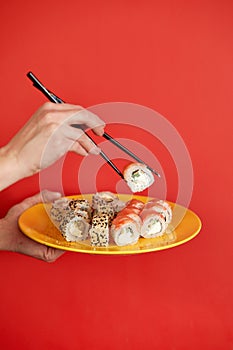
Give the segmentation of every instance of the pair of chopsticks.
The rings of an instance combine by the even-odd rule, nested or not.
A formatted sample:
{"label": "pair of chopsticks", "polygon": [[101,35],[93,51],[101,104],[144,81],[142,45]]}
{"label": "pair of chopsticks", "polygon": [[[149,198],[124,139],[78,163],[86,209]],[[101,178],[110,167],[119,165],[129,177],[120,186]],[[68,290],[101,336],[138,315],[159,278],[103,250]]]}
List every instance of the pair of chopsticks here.
{"label": "pair of chopsticks", "polygon": [[[65,102],[45,87],[35,76],[32,72],[28,72],[27,77],[33,82],[33,86],[35,87],[45,95],[51,102],[56,103],[65,103]],[[103,137],[111,142],[120,149],[130,156],[135,160],[140,163],[144,164],[150,171],[159,177],[160,177],[160,174],[153,169],[128,149],[104,131]],[[102,150],[99,154],[114,170],[122,179],[124,179],[124,175]],[[98,146],[92,138],[86,133],[85,133],[90,140],[97,146]],[[72,126],[80,129],[80,125],[74,124]]]}

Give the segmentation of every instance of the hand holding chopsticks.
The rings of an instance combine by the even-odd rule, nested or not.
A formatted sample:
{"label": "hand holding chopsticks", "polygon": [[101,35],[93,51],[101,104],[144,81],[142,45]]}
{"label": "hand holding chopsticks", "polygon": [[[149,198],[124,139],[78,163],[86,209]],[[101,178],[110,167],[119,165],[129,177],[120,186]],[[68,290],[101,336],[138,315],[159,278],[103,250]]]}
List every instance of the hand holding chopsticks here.
{"label": "hand holding chopsticks", "polygon": [[[65,102],[45,87],[35,76],[32,72],[28,72],[27,77],[33,82],[33,86],[34,86],[44,94],[51,102],[56,103],[63,103]],[[132,152],[104,131],[103,137],[111,142],[117,147],[127,154],[135,160],[140,163],[145,165],[150,171],[159,177],[160,177],[160,174],[153,169],[137,156]],[[124,179],[124,175],[102,150],[101,149],[100,155],[114,170],[120,177]],[[92,142],[96,145],[95,141],[86,133],[85,133]],[[75,127],[80,128],[80,125],[73,124],[72,126]]]}

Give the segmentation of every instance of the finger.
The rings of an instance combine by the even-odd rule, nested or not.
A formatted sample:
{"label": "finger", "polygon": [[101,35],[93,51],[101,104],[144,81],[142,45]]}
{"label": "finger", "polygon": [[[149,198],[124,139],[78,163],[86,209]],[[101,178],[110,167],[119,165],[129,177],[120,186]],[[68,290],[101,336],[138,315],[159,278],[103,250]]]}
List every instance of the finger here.
{"label": "finger", "polygon": [[88,153],[78,142],[74,142],[70,148],[70,151],[75,152],[75,153],[85,157],[86,155],[87,157]]}
{"label": "finger", "polygon": [[50,262],[48,263],[54,262],[65,253],[65,251],[58,249],[53,248],[44,246],[42,252],[41,250],[42,254],[41,259],[46,262]]}
{"label": "finger", "polygon": [[62,132],[65,137],[73,141],[77,141],[75,143],[71,143],[70,148],[70,150],[75,151],[75,152],[85,156],[88,153],[95,154],[99,154],[101,150],[91,138],[81,130],[68,125],[64,125],[62,129]]}
{"label": "finger", "polygon": [[79,136],[78,142],[82,147],[83,148],[85,149],[87,153],[95,154],[99,154],[101,150],[92,139],[87,136],[89,135],[83,134],[80,138]]}
{"label": "finger", "polygon": [[92,129],[94,133],[95,133],[100,136],[103,134],[105,125],[104,121],[99,118],[98,116],[91,112],[85,109],[79,108],[75,108],[71,109],[66,109],[68,110],[59,109],[52,111],[48,114],[46,116],[47,119],[53,121],[57,121],[60,125],[64,122],[68,123],[69,125],[76,124],[80,125],[84,125],[88,128]]}
{"label": "finger", "polygon": [[95,134],[99,136],[102,136],[104,132],[105,122],[101,119],[95,114],[91,112],[86,109],[81,109],[81,110],[74,114],[71,118],[72,122],[78,121],[78,124],[85,124],[88,128],[92,129]]}
{"label": "finger", "polygon": [[43,190],[42,192],[41,190],[40,197],[41,197],[41,201],[48,203],[53,201],[61,197],[62,196],[60,192],[51,191],[47,190]]}
{"label": "finger", "polygon": [[34,258],[42,260],[46,262],[53,262],[62,255],[64,254],[64,251],[59,249],[52,248],[39,243],[29,238],[24,235],[21,235],[18,240],[17,244],[15,251],[22,254],[30,256]]}
{"label": "finger", "polygon": [[54,192],[46,190],[45,190],[41,192],[36,194],[36,195],[29,197],[24,200],[19,204],[22,211],[22,212],[32,206],[42,202],[50,202],[55,200],[61,197],[61,194],[58,192]]}
{"label": "finger", "polygon": [[78,110],[83,109],[83,107],[79,105],[77,105],[66,103],[57,104],[52,102],[46,102],[37,110],[40,111],[47,111],[45,112],[54,111],[61,111],[74,110]]}

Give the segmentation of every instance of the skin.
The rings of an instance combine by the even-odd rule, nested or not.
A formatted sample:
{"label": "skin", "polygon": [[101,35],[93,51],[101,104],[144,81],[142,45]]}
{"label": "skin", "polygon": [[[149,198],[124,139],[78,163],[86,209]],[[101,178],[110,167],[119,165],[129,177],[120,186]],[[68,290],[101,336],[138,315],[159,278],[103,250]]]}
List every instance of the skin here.
{"label": "skin", "polygon": [[[46,246],[36,242],[25,236],[20,230],[17,223],[19,217],[25,210],[34,205],[38,203],[42,202],[42,192],[35,195],[26,199],[20,203],[13,206],[8,212],[5,217],[0,220],[0,250],[4,250],[23,254],[48,262],[53,262],[64,253],[64,251]],[[47,201],[52,201],[60,197],[60,193],[46,191]],[[43,197],[44,199],[44,192]]]}
{"label": "skin", "polygon": [[11,140],[7,145],[0,149],[0,166],[1,170],[0,177],[0,190],[5,188],[21,179],[32,175],[49,166],[64,155],[66,152],[71,151],[83,156],[85,156],[89,153],[98,154],[99,150],[85,134],[83,130],[70,126],[73,124],[85,125],[85,127],[92,129],[95,134],[101,136],[104,131],[104,122],[94,114],[86,110],[81,107],[68,104],[57,105],[47,101],[42,107],[38,109],[28,122],[23,127]]}
{"label": "skin", "polygon": [[[68,104],[61,104],[57,105],[50,102],[47,102],[35,112],[29,120],[15,136],[11,139],[9,143],[0,149],[0,190],[4,189],[21,179],[28,177],[39,172],[43,169],[51,165],[69,151],[73,152],[86,157],[89,153],[98,154],[100,151],[85,134],[82,129],[75,128],[70,125],[74,124],[78,124],[86,129],[91,129],[97,135],[101,136],[104,132],[104,122],[97,116],[79,106]],[[54,248],[50,248],[33,241],[25,236],[18,228],[18,219],[22,212],[34,205],[42,201],[41,194],[37,194],[12,207],[8,212],[6,216],[0,220],[0,250],[5,250],[25,254],[49,262],[55,261],[63,252]],[[50,192],[46,191],[46,197],[48,201],[52,201],[62,196],[58,193]]]}

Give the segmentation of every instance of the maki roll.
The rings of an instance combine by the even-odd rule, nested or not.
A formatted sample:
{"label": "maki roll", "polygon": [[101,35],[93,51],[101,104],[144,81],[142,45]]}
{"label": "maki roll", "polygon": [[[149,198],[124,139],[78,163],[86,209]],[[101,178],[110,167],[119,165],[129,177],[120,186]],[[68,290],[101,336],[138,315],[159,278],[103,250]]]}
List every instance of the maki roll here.
{"label": "maki roll", "polygon": [[172,220],[172,209],[168,202],[167,202],[163,200],[158,200],[157,203],[161,205],[165,208],[166,208],[166,211],[167,215],[166,220],[167,224],[170,224]]}
{"label": "maki roll", "polygon": [[135,199],[129,201],[124,209],[118,213],[115,219],[113,220],[111,228],[111,235],[115,243],[119,246],[131,245],[137,243],[140,235],[141,225],[141,219],[139,215],[140,211],[139,206],[141,207],[142,202]]}
{"label": "maki roll", "polygon": [[133,193],[136,192],[140,192],[149,187],[153,184],[154,180],[154,177],[152,173],[147,167],[147,166],[141,163],[132,163],[126,167],[123,173],[125,181],[127,182],[127,184]]}
{"label": "maki roll", "polygon": [[63,220],[60,224],[59,228],[66,241],[71,242],[75,242],[82,241],[87,239],[90,226],[88,222],[81,216],[75,215],[77,216],[71,217],[69,216],[63,219]]}
{"label": "maki roll", "polygon": [[70,201],[69,199],[69,204],[68,204],[71,210],[76,211],[74,212],[81,211],[85,211],[90,214],[91,212],[91,207],[89,201],[84,199],[71,199]]}
{"label": "maki roll", "polygon": [[87,239],[90,226],[91,207],[88,201],[84,200],[77,200],[65,198],[62,198],[53,202],[50,212],[50,216],[55,225],[57,226],[63,236],[67,241],[72,242],[81,241]]}
{"label": "maki roll", "polygon": [[114,219],[114,220],[111,227],[111,235],[115,243],[119,246],[131,245],[137,243],[138,240],[140,235],[139,230],[139,226],[138,224],[133,217],[131,217],[128,215],[124,216],[120,216],[119,218]]}
{"label": "maki roll", "polygon": [[103,247],[107,247],[109,243],[109,218],[107,214],[103,214],[101,215],[93,215],[92,222],[92,224],[89,232],[92,246]]}
{"label": "maki roll", "polygon": [[104,192],[98,192],[92,196],[92,208],[97,210],[98,211],[100,207],[106,206],[106,208],[111,208],[114,212],[115,213],[119,212],[125,205],[125,203],[119,199],[117,195],[111,192],[106,191]]}
{"label": "maki roll", "polygon": [[53,202],[50,211],[50,217],[54,223],[63,221],[62,220],[71,210],[69,207],[69,200],[66,198],[61,198]]}
{"label": "maki roll", "polygon": [[140,233],[142,237],[146,238],[150,238],[162,236],[165,232],[167,226],[164,218],[161,214],[157,212],[157,214],[154,210],[148,209],[146,209],[142,211],[141,215],[140,215],[142,220],[141,231]]}
{"label": "maki roll", "polygon": [[97,216],[107,215],[108,217],[108,223],[110,226],[115,216],[115,212],[112,207],[111,207],[104,205],[100,205],[94,210],[93,214]]}
{"label": "maki roll", "polygon": [[167,226],[170,223],[172,219],[172,210],[169,204],[166,202],[162,200],[152,200],[146,203],[144,208],[145,210],[147,209],[152,210],[159,213],[163,216]]}
{"label": "maki roll", "polygon": [[141,211],[144,207],[144,203],[142,201],[135,199],[133,199],[128,202],[127,201],[126,208],[131,209],[131,210],[136,212],[137,214],[141,212]]}

